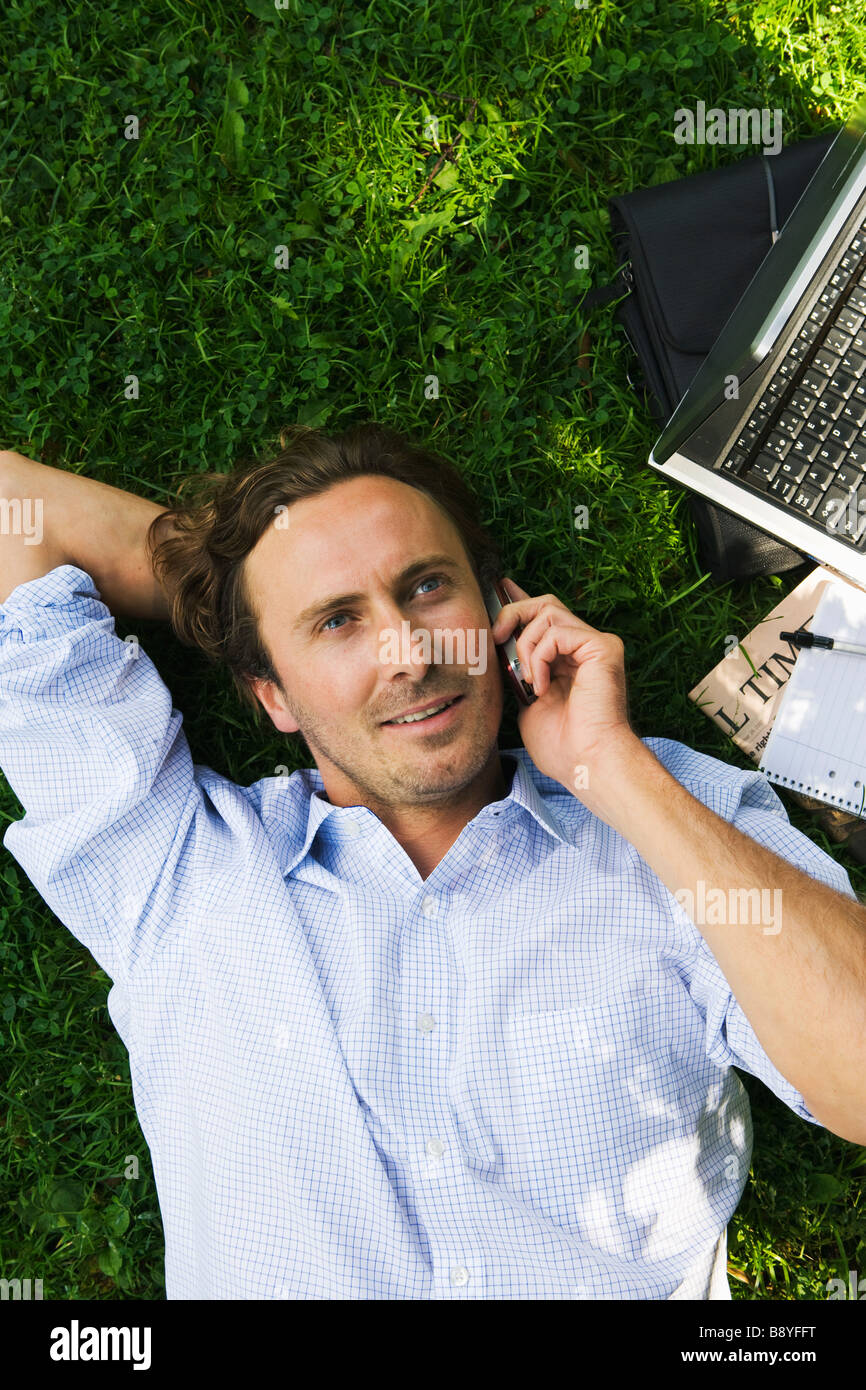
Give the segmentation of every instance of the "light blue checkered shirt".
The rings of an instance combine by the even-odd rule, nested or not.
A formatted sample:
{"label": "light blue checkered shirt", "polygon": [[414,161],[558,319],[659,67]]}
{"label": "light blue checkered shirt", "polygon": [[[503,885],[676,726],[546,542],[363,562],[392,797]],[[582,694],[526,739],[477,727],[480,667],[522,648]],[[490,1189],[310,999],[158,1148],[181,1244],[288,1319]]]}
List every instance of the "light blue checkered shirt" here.
{"label": "light blue checkered shirt", "polygon": [[[748,1097],[731,1064],[758,1077],[804,1120],[818,1121],[766,1056],[697,928],[632,846],[532,764],[523,748],[502,754],[509,794],[481,809],[426,880],[371,809],[329,804],[315,769],[241,786],[192,760],[179,714],[149,657],[114,634],[114,622],[85,571],[67,564],[18,587],[0,609],[0,762],[26,813],[3,840],[49,906],[113,980],[108,1011],[129,1053],[136,1110],[151,1153],[165,1231],[167,1296],[172,1299],[414,1299],[727,1298],[726,1227],[747,1180],[752,1138]],[[846,872],[789,823],[782,802],[764,779],[659,737],[643,741],[692,794],[760,843],[848,896],[855,896]]]}

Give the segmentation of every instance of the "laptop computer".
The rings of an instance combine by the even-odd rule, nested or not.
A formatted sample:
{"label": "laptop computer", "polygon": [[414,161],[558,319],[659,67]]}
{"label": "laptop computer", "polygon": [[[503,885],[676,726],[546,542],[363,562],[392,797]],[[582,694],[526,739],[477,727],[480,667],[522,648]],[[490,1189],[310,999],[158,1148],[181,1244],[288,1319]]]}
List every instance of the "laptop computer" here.
{"label": "laptop computer", "polygon": [[653,469],[798,550],[847,581],[866,591],[866,100],[837,135],[652,450],[648,463]]}

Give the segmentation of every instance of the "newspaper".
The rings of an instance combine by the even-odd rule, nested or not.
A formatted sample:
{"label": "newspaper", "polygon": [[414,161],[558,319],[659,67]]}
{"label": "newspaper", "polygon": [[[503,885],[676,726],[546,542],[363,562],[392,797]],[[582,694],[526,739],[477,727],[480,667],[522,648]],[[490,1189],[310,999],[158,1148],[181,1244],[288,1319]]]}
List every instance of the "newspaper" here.
{"label": "newspaper", "polygon": [[[760,761],[796,659],[797,649],[779,634],[809,627],[826,586],[847,581],[820,565],[786,596],[775,608],[690,691],[689,696],[755,764]],[[835,843],[844,843],[857,860],[866,864],[866,826],[862,818],[787,788],[774,788],[813,813],[821,827]]]}

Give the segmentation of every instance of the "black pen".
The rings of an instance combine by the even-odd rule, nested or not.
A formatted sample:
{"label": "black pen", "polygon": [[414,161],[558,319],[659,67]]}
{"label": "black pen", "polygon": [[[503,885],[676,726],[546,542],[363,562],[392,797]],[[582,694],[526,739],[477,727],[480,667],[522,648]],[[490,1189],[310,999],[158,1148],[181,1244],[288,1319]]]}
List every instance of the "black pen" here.
{"label": "black pen", "polygon": [[816,635],[802,628],[793,633],[783,631],[780,635],[782,639],[792,642],[799,648],[810,648],[815,647],[866,655],[866,647],[860,645],[829,637]]}

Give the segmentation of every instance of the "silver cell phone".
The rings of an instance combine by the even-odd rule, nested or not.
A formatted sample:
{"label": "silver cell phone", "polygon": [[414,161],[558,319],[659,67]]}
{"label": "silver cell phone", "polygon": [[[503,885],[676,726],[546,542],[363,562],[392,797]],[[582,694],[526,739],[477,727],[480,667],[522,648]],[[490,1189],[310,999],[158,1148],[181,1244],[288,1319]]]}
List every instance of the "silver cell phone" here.
{"label": "silver cell phone", "polygon": [[[522,706],[529,706],[537,698],[531,684],[524,679],[516,646],[516,639],[523,630],[522,625],[518,625],[513,634],[503,642],[496,645],[497,653],[508,683]],[[491,625],[501,610],[510,600],[500,579],[493,582],[483,593]]]}

